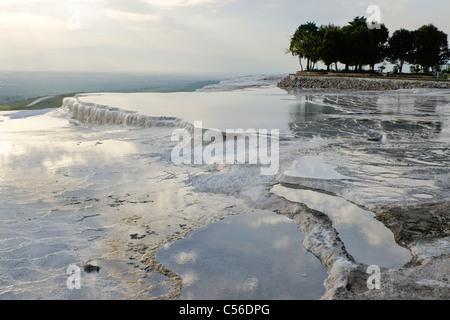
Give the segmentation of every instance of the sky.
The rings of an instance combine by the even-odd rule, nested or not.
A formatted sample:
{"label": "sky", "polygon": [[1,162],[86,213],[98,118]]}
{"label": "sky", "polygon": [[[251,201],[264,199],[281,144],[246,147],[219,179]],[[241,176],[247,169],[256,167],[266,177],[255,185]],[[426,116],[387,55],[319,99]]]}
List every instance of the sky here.
{"label": "sky", "polygon": [[380,22],[385,24],[391,33],[401,27],[412,30],[426,24],[432,23],[445,33],[450,34],[450,0],[376,0],[362,1],[340,0],[317,0],[313,1],[295,0],[93,0],[0,0],[0,70],[125,72],[182,74],[258,74],[294,72],[300,68],[297,58],[285,53],[290,37],[299,25],[311,21],[319,25],[332,23],[343,26],[357,16],[371,17],[375,12],[366,12],[370,5],[378,5]]}

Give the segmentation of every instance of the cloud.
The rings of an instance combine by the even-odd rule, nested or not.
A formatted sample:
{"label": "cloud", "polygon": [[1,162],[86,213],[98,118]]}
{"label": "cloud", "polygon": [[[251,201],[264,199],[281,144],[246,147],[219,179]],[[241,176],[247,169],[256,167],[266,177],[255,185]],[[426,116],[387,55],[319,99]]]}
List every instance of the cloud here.
{"label": "cloud", "polygon": [[105,13],[110,17],[114,19],[125,20],[138,23],[145,22],[157,22],[161,20],[161,15],[157,14],[139,13],[129,12],[123,11],[116,9],[109,9],[109,8],[104,10]]}
{"label": "cloud", "polygon": [[15,33],[22,31],[51,31],[56,29],[65,27],[65,24],[63,20],[57,19],[41,14],[32,13],[24,12],[5,12],[0,14],[0,21],[2,22],[0,25],[0,30],[7,30],[12,31]]}
{"label": "cloud", "polygon": [[223,0],[171,0],[143,0],[141,1],[149,4],[153,6],[162,7],[185,7],[200,6],[214,4],[222,4],[225,2],[231,2],[228,0],[229,1]]}
{"label": "cloud", "polygon": [[377,0],[377,3],[373,3],[379,6],[382,12],[391,12],[391,14],[398,13],[399,13],[404,10],[405,10],[410,0]]}
{"label": "cloud", "polygon": [[[410,1],[411,0],[380,0],[374,1],[368,0],[370,1],[360,1],[357,5],[358,7],[363,8],[367,8],[372,5],[377,5],[383,10],[389,11],[387,10],[394,11],[403,10]],[[348,7],[355,7],[355,1],[353,0],[338,0],[337,3],[343,6]]]}
{"label": "cloud", "polygon": [[[432,5],[414,0],[381,0],[377,1],[323,0],[305,3],[294,0],[267,0],[263,1],[249,0],[87,0],[0,0],[0,42],[5,44],[0,52],[0,67],[9,68],[54,69],[62,66],[66,68],[133,70],[145,68],[163,70],[226,70],[232,72],[288,72],[298,69],[298,60],[283,53],[289,42],[289,37],[302,22],[314,21],[318,24],[334,23],[345,26],[354,16],[368,16],[366,9],[371,4],[379,4],[381,11],[381,22],[386,24],[390,31],[403,27],[414,29],[431,22],[446,33],[450,33],[450,27],[446,13],[450,7],[448,0],[434,0]],[[110,49],[103,52],[100,48]]]}

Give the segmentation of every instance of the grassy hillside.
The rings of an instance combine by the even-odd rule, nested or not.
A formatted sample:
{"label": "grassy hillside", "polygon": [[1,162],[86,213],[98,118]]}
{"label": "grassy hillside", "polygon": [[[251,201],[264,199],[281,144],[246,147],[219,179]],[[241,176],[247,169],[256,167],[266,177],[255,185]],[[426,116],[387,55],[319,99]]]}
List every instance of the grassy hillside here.
{"label": "grassy hillside", "polygon": [[[72,97],[78,93],[65,93],[67,94],[56,95],[49,99],[40,102],[31,106],[28,106],[41,97],[32,98],[8,103],[6,104],[0,104],[0,111],[23,110],[37,110],[49,108],[57,108],[61,107],[63,98],[68,97]],[[203,81],[183,83],[175,85],[172,84],[165,86],[145,87],[137,89],[122,90],[118,91],[114,90],[110,92],[160,92],[164,93],[177,92],[191,92],[203,87],[207,85],[219,83],[219,81],[209,81]],[[97,92],[101,92],[104,90],[100,90]]]}
{"label": "grassy hillside", "polygon": [[36,110],[50,108],[58,108],[62,106],[62,100],[66,97],[72,97],[77,93],[67,94],[57,95],[53,97],[30,106],[29,105],[35,101],[40,98],[32,98],[24,100],[13,102],[6,104],[0,105],[0,111],[23,110]]}

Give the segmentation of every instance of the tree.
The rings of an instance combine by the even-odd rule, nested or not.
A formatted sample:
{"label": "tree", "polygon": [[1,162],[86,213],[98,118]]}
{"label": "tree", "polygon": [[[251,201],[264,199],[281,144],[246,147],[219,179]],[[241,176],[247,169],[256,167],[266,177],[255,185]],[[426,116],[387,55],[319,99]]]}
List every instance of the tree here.
{"label": "tree", "polygon": [[301,59],[306,58],[307,60],[307,64],[306,69],[309,70],[312,68],[312,64],[317,62],[319,59],[318,48],[321,43],[321,33],[315,23],[309,21],[308,23],[300,25],[292,37],[291,36],[290,46],[287,52],[289,52],[294,56],[299,56],[300,64],[303,71],[303,67],[301,63]]}
{"label": "tree", "polygon": [[439,30],[434,25],[430,24],[421,27],[417,30],[413,32],[413,62],[422,66],[425,72],[428,72],[430,68],[439,65],[445,64],[450,57],[450,51],[448,47],[448,43],[447,34]]}
{"label": "tree", "polygon": [[399,73],[402,73],[403,66],[405,62],[410,63],[414,63],[413,58],[413,33],[410,31],[402,28],[395,31],[392,36],[388,40],[387,55],[387,59],[390,63],[399,65]]}
{"label": "tree", "polygon": [[386,58],[387,54],[387,41],[389,37],[389,32],[387,28],[384,24],[380,24],[378,28],[369,29],[370,39],[369,47],[369,51],[366,62],[370,65],[372,72],[375,68],[375,64],[383,62]]}
{"label": "tree", "polygon": [[367,25],[365,17],[355,17],[348,25],[343,27],[342,30],[344,34],[345,40],[344,44],[345,48],[344,54],[341,58],[341,62],[346,65],[346,70],[348,70],[348,66],[351,65],[356,66],[360,70],[362,70],[362,66],[367,63],[367,56],[369,55],[369,51],[371,47],[371,37]]}
{"label": "tree", "polygon": [[294,56],[298,56],[300,65],[302,72],[303,70],[302,60],[304,57],[304,53],[302,47],[302,41],[304,30],[303,32],[304,25],[300,25],[294,34],[291,38],[290,42],[290,46],[286,53],[291,53],[293,57]]}
{"label": "tree", "polygon": [[339,62],[345,64],[347,72],[350,66],[354,66],[354,69],[362,70],[364,65],[369,65],[373,72],[376,64],[382,62],[386,59],[390,62],[397,65],[397,69],[402,73],[404,63],[421,66],[423,71],[427,72],[431,68],[438,70],[440,65],[444,65],[450,58],[450,50],[448,46],[448,36],[431,24],[423,26],[414,32],[403,29],[397,30],[389,39],[389,31],[383,23],[373,28],[367,24],[367,18],[358,16],[341,28],[332,24],[322,25],[319,29],[314,22],[308,22],[299,26],[291,39],[289,49],[285,52],[299,57],[300,66],[303,72],[302,59],[306,59],[306,70],[311,70],[317,61],[322,60],[330,71],[331,64]]}
{"label": "tree", "polygon": [[327,70],[330,71],[330,65],[331,65],[340,61],[343,51],[344,35],[340,27],[329,24],[331,25],[322,26],[318,29],[323,35],[321,44],[318,49],[318,53],[320,60],[322,60],[327,67]]}
{"label": "tree", "polygon": [[343,27],[342,30],[344,33],[346,40],[344,43],[345,52],[342,56],[341,62],[346,64],[346,69],[348,69],[348,65],[355,65],[361,71],[363,65],[370,65],[372,72],[375,68],[375,64],[383,62],[386,56],[386,43],[389,36],[389,32],[385,25],[383,24],[376,28],[369,28],[366,17],[355,17],[353,21],[349,22],[349,25]]}

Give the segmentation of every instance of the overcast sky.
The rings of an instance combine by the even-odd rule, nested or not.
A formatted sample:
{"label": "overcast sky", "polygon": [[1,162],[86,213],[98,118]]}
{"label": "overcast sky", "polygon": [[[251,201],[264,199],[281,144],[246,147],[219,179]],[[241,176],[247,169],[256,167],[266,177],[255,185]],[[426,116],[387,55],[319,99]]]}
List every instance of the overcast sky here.
{"label": "overcast sky", "polygon": [[343,26],[356,16],[370,16],[366,9],[371,5],[379,5],[381,21],[392,32],[401,27],[413,30],[425,24],[431,23],[450,35],[450,0],[379,0],[375,1],[327,0],[304,1],[300,0],[102,0],[0,0],[0,70],[102,71],[176,73],[285,73],[299,69],[297,59],[285,54],[285,50],[289,45],[289,38],[300,24],[313,20],[318,25],[332,23]]}

